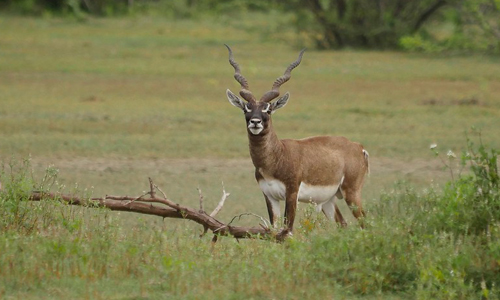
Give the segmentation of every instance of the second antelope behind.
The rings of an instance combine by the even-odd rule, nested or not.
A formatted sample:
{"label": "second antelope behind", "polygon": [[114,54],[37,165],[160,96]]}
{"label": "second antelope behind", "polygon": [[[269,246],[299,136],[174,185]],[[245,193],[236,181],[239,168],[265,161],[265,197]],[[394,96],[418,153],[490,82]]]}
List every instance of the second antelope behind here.
{"label": "second antelope behind", "polygon": [[282,239],[287,235],[292,233],[298,201],[316,204],[317,210],[323,211],[327,218],[345,226],[346,222],[335,203],[335,198],[343,198],[352,209],[354,216],[358,219],[364,216],[361,200],[361,191],[365,176],[369,172],[368,153],[361,144],[350,141],[344,137],[328,136],[316,136],[298,140],[288,139],[279,140],[272,125],[272,114],[286,105],[290,97],[288,92],[279,98],[279,87],[290,79],[292,70],[300,64],[304,51],[300,52],[298,59],[289,66],[283,75],[275,80],[271,90],[266,93],[257,101],[249,88],[248,82],[240,72],[239,66],[234,59],[231,48],[226,45],[229,52],[229,62],[234,68],[235,72],[234,77],[241,86],[240,98],[228,89],[226,92],[229,102],[243,111],[246,123],[251,158],[255,167],[255,177],[264,195],[271,223],[275,226],[280,214],[279,200],[285,201],[285,228],[278,235],[277,239]]}

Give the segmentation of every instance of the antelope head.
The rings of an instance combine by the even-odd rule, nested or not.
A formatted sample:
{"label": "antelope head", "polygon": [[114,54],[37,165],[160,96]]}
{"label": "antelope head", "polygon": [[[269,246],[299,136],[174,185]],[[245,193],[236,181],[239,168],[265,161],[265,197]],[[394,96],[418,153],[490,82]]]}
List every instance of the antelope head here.
{"label": "antelope head", "polygon": [[[234,77],[241,86],[240,94],[241,98],[236,95],[228,89],[226,92],[229,102],[243,111],[247,124],[247,129],[250,134],[255,135],[265,134],[269,128],[269,126],[271,119],[271,114],[280,108],[286,105],[289,99],[289,93],[287,92],[282,96],[278,98],[280,86],[286,82],[291,78],[291,71],[300,64],[305,48],[300,53],[298,59],[287,68],[284,74],[276,79],[271,89],[262,96],[258,102],[249,89],[248,83],[244,76],[241,74],[239,66],[234,59],[231,48],[227,45],[226,46],[229,52],[229,61],[235,71]],[[277,98],[277,100],[272,101]]]}

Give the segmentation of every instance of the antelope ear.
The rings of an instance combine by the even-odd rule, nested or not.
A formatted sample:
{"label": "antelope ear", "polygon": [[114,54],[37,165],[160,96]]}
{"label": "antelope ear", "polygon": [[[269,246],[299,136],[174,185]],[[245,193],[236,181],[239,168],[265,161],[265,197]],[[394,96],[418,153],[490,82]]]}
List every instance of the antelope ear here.
{"label": "antelope ear", "polygon": [[287,91],[287,93],[271,104],[271,113],[273,113],[277,110],[285,106],[289,99],[290,95]]}
{"label": "antelope ear", "polygon": [[226,93],[227,97],[230,103],[234,106],[239,108],[244,111],[245,111],[245,104],[242,99],[241,99],[233,93],[228,89],[227,88]]}

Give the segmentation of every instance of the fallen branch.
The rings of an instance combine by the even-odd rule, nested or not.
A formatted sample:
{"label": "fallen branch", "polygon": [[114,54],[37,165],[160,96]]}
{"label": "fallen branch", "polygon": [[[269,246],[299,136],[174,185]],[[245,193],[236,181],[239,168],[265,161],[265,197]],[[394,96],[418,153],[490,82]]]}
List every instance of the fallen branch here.
{"label": "fallen branch", "polygon": [[223,184],[222,183],[222,188],[223,194],[221,199],[215,209],[210,214],[210,216],[215,217],[217,214],[222,208],[225,202],[225,201],[230,194],[226,192]]}
{"label": "fallen branch", "polygon": [[[34,201],[38,201],[46,199],[52,199],[61,200],[69,204],[90,207],[105,207],[114,211],[121,211],[138,213],[158,216],[164,218],[171,218],[186,219],[194,221],[200,224],[204,227],[204,235],[209,229],[214,235],[213,242],[217,241],[217,236],[231,236],[238,239],[247,238],[274,239],[281,241],[286,235],[280,233],[277,235],[270,228],[265,220],[260,217],[264,224],[259,224],[259,227],[251,227],[235,226],[231,225],[235,218],[241,217],[243,215],[237,216],[229,223],[222,222],[215,218],[217,214],[222,208],[229,194],[223,189],[223,195],[217,206],[212,213],[208,214],[203,210],[203,200],[200,191],[200,211],[174,202],[166,197],[166,195],[149,177],[150,191],[138,197],[121,196],[107,195],[101,198],[93,198],[87,199],[76,196],[57,193],[35,191],[30,195],[29,200]],[[164,197],[158,197],[155,191],[159,191]]]}

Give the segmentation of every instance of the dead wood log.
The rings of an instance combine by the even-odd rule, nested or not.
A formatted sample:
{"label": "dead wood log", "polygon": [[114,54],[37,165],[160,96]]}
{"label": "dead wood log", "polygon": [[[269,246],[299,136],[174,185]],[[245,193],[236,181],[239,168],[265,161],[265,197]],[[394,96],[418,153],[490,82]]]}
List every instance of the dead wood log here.
{"label": "dead wood log", "polygon": [[[149,178],[150,187],[150,191],[138,197],[120,196],[107,195],[100,198],[84,198],[73,195],[37,191],[33,191],[28,199],[31,201],[38,201],[46,199],[51,199],[60,200],[72,205],[76,205],[90,207],[104,207],[114,211],[134,212],[137,213],[158,216],[164,218],[174,218],[191,220],[200,224],[204,227],[204,235],[209,229],[214,235],[212,241],[216,242],[218,236],[231,236],[238,239],[249,238],[269,239],[278,241],[282,241],[287,235],[287,232],[282,231],[277,234],[271,229],[266,220],[260,217],[262,222],[258,227],[251,227],[235,226],[231,225],[234,220],[244,215],[255,215],[250,213],[246,213],[235,217],[227,224],[215,218],[216,214],[220,211],[225,201],[229,195],[223,188],[223,194],[218,204],[212,213],[208,214],[203,210],[203,198],[200,193],[200,209],[198,210],[176,203],[168,198],[162,190],[154,184],[151,178]],[[163,197],[157,197],[157,190],[161,193]]]}

